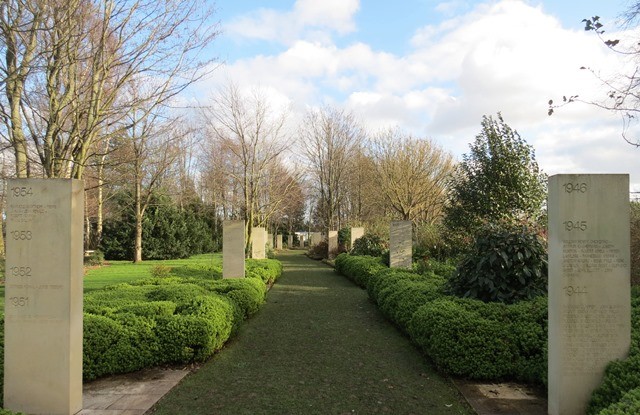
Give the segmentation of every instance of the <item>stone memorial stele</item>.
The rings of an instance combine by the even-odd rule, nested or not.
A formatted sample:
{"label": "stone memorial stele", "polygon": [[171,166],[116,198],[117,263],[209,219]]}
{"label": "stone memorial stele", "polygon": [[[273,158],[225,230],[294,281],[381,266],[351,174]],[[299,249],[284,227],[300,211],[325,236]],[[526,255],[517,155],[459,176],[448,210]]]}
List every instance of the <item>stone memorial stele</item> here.
{"label": "stone memorial stele", "polygon": [[267,233],[267,247],[272,249],[274,247],[273,242],[273,234]]}
{"label": "stone memorial stele", "polygon": [[277,236],[276,234],[276,249],[278,250],[282,250],[283,248],[283,236],[282,234],[278,234]]}
{"label": "stone memorial stele", "polygon": [[266,259],[266,235],[265,228],[261,227],[252,227],[252,233],[251,237],[252,241],[252,259]]}
{"label": "stone memorial stele", "polygon": [[299,237],[299,245],[300,247],[304,247],[304,243],[306,239],[304,234],[301,234]]}
{"label": "stone memorial stele", "polygon": [[245,224],[244,220],[225,220],[223,223],[223,278],[244,278],[245,274],[245,232],[244,228]]}
{"label": "stone memorial stele", "polygon": [[354,244],[355,240],[360,238],[365,235],[364,234],[364,227],[352,227],[351,230],[350,245],[349,249],[353,249]]}
{"label": "stone memorial stele", "polygon": [[288,237],[288,247],[289,249],[293,248],[293,244],[294,238],[292,234],[289,234]]}
{"label": "stone memorial stele", "polygon": [[548,414],[553,415],[580,415],[584,414],[592,392],[601,382],[606,365],[612,360],[625,358],[630,348],[630,263],[629,176],[614,174],[562,174],[549,177],[548,214],[549,289],[548,342]]}
{"label": "stone memorial stele", "polygon": [[321,243],[323,238],[321,232],[313,232],[311,235],[311,245],[314,246],[315,246]]}
{"label": "stone memorial stele", "polygon": [[69,179],[9,179],[8,183],[6,211],[6,253],[4,359],[4,409],[31,414],[71,415],[82,410],[83,303],[83,248],[84,188],[82,181]]}
{"label": "stone memorial stele", "polygon": [[337,251],[338,247],[338,231],[329,231],[328,234],[328,256],[329,258],[333,258],[336,251]]}
{"label": "stone memorial stele", "polygon": [[392,221],[390,228],[390,268],[411,268],[412,264],[412,221]]}

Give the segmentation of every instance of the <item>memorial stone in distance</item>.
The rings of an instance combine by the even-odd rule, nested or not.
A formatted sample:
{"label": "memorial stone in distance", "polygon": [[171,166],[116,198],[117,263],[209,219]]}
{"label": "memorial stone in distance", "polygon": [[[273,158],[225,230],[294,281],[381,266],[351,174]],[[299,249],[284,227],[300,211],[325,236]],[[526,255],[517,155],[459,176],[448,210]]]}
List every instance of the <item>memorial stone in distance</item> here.
{"label": "memorial stone in distance", "polygon": [[257,259],[266,259],[266,235],[265,228],[261,227],[254,227],[252,230],[251,240],[252,238],[252,258]]}
{"label": "memorial stone in distance", "polygon": [[244,278],[245,274],[245,232],[244,228],[245,224],[244,220],[227,220],[223,222],[223,278]]}
{"label": "memorial stone in distance", "polygon": [[364,227],[352,227],[351,230],[350,245],[349,249],[353,249],[354,244],[355,240],[356,240],[364,236]]}
{"label": "memorial stone in distance", "polygon": [[411,268],[412,264],[412,221],[392,221],[390,228],[390,268]]}

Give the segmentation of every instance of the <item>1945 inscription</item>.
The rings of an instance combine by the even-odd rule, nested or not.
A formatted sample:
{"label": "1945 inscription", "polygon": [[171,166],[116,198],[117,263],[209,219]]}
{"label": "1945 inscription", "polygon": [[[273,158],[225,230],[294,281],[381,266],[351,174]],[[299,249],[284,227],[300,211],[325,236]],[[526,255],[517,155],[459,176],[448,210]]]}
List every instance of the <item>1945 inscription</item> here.
{"label": "1945 inscription", "polygon": [[563,272],[566,277],[578,277],[583,273],[602,273],[611,272],[617,269],[627,268],[628,264],[622,256],[620,250],[610,240],[565,240],[563,243]]}

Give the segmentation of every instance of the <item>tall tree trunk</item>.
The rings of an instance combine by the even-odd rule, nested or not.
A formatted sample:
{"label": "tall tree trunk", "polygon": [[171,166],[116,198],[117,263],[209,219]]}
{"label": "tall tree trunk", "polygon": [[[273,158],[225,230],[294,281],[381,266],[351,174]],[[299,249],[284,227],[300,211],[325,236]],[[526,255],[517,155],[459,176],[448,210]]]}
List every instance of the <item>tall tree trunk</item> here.
{"label": "tall tree trunk", "polygon": [[[96,247],[99,247],[101,244],[103,229],[103,206],[104,202],[103,189],[104,181],[103,177],[104,173],[104,166],[101,162],[98,167],[97,196],[97,219],[95,237],[96,243]],[[103,160],[104,162],[104,155]]]}
{"label": "tall tree trunk", "polygon": [[136,263],[142,262],[142,235],[143,231],[142,226],[143,213],[142,206],[142,191],[139,177],[136,177],[135,190],[134,199],[135,197],[135,227],[134,250],[134,255],[133,262]]}
{"label": "tall tree trunk", "polygon": [[84,250],[88,249],[91,245],[91,238],[92,236],[90,218],[88,212],[88,208],[89,198],[86,196],[87,192],[85,189],[84,206],[85,227],[84,238]]}

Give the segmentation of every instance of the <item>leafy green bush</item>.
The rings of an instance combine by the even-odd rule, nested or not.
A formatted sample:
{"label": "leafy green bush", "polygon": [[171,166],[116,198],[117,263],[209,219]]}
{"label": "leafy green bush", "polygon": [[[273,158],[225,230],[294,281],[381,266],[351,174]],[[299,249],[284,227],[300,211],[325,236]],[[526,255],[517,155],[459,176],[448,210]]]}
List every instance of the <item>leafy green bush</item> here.
{"label": "leafy green bush", "polygon": [[420,274],[427,274],[431,273],[447,278],[447,279],[454,275],[456,270],[456,266],[449,263],[450,262],[435,260],[437,259],[428,258],[430,259],[419,259],[413,262],[413,267],[414,271]]}
{"label": "leafy green bush", "polygon": [[215,281],[203,281],[199,283],[209,292],[217,293],[223,295],[231,300],[237,307],[236,321],[241,321],[254,314],[260,307],[264,303],[266,295],[266,287],[262,280],[255,278],[245,278],[243,279],[230,279]]}
{"label": "leafy green bush", "polygon": [[104,261],[104,253],[99,250],[95,250],[88,253],[88,255],[85,255],[84,260],[84,265],[87,266],[98,266],[103,265]]}
{"label": "leafy green bush", "polygon": [[321,242],[315,245],[310,247],[307,253],[310,258],[315,259],[323,259],[327,258],[329,253],[328,250],[328,245],[327,241],[321,241]]}
{"label": "leafy green bush", "polygon": [[430,224],[425,223],[421,224],[417,224],[414,230],[414,234],[415,242],[413,252],[413,261],[428,260],[435,259],[440,261],[444,261],[450,258],[456,254],[449,243],[448,238],[449,233],[442,224]]}
{"label": "leafy green bush", "polygon": [[149,302],[143,302],[125,305],[121,307],[119,311],[123,313],[129,313],[138,316],[150,318],[154,318],[160,316],[170,316],[174,314],[176,309],[176,303],[169,301],[153,301]]}
{"label": "leafy green bush", "polygon": [[351,227],[345,227],[338,230],[338,245],[341,245],[345,247],[350,243],[351,235]]}
{"label": "leafy green bush", "polygon": [[[156,193],[145,214],[143,222],[143,259],[165,259],[186,258],[191,255],[212,252],[220,235],[211,235],[212,221],[216,220],[207,207],[195,201],[185,206],[178,207],[169,196]],[[101,244],[100,248],[107,259],[133,260],[133,245],[135,230],[135,215],[133,211],[132,195],[124,191],[117,194],[109,203],[116,205],[113,212],[120,212],[120,216],[113,216],[105,219]]]}
{"label": "leafy green bush", "polygon": [[449,291],[454,294],[463,297],[475,298],[484,301],[493,301],[511,303],[525,299],[530,299],[546,293],[547,277],[547,257],[546,248],[543,242],[536,232],[526,225],[496,224],[488,224],[478,232],[473,248],[463,259],[455,273],[449,281]]}
{"label": "leafy green bush", "polygon": [[352,255],[363,255],[376,257],[380,257],[384,251],[388,249],[388,244],[380,236],[370,233],[368,233],[363,236],[355,240],[351,252]]}

